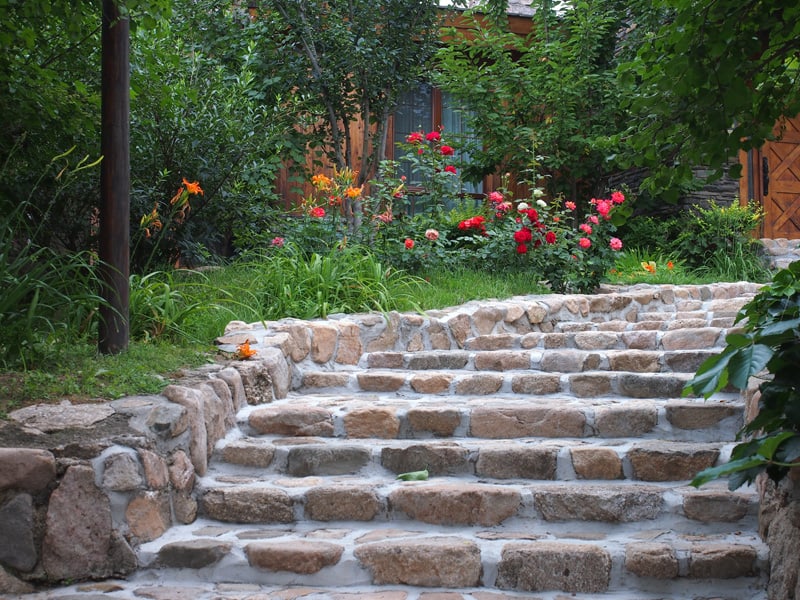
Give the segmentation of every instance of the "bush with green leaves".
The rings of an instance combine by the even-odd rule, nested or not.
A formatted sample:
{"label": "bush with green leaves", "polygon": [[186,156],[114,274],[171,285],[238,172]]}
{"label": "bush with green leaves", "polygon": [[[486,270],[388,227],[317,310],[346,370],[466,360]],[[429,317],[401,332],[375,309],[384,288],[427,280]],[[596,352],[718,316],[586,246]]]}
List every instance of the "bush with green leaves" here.
{"label": "bush with green leaves", "polygon": [[769,273],[759,253],[761,247],[760,242],[753,237],[753,233],[757,228],[764,216],[763,209],[754,204],[741,205],[735,201],[730,205],[725,206],[712,202],[708,207],[694,206],[690,215],[683,221],[682,231],[675,241],[675,249],[691,268],[708,271],[715,274],[720,278],[738,280],[763,281],[768,278]]}
{"label": "bush with green leaves", "polygon": [[737,318],[743,331],[727,335],[725,348],[721,353],[706,360],[685,388],[685,394],[703,395],[706,399],[728,386],[741,390],[747,389],[753,377],[759,379],[758,414],[740,430],[729,462],[701,471],[691,483],[698,486],[716,478],[727,477],[729,488],[733,490],[746,483],[752,483],[763,472],[776,482],[784,479],[800,458],[800,323],[800,260],[776,273],[771,283],[765,287],[742,309]]}

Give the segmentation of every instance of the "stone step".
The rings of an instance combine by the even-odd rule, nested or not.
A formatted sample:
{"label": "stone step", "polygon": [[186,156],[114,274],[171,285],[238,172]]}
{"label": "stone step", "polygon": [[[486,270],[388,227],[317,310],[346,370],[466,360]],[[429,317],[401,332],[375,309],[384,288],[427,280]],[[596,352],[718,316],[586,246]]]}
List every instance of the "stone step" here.
{"label": "stone step", "polygon": [[499,371],[428,370],[418,371],[369,369],[330,371],[315,370],[301,372],[301,382],[294,390],[301,393],[343,390],[373,392],[389,392],[406,395],[434,394],[439,395],[478,396],[517,394],[529,396],[562,394],[580,397],[620,396],[634,398],[657,398],[680,397],[685,385],[694,375],[688,372],[642,373],[628,371],[588,370],[563,373],[522,369]]}
{"label": "stone step", "polygon": [[676,441],[732,441],[743,422],[744,402],[739,396],[719,393],[707,401],[695,398],[627,398],[613,397],[587,398],[553,395],[546,396],[494,395],[489,397],[431,396],[420,398],[383,394],[346,393],[305,395],[292,393],[286,398],[265,405],[249,406],[239,413],[239,427],[246,436],[259,436],[343,438],[418,439],[457,437],[472,437],[492,439],[531,437],[604,438],[655,437]]}
{"label": "stone step", "polygon": [[655,320],[632,324],[624,321],[563,323],[554,324],[554,332],[543,332],[515,333],[509,332],[480,335],[466,339],[463,345],[463,350],[474,351],[530,349],[633,350],[660,350],[664,351],[717,348],[723,347],[726,334],[739,330],[733,326],[733,317],[724,324],[710,325],[703,319]]}
{"label": "stone step", "polygon": [[731,492],[719,486],[699,490],[686,486],[684,481],[534,481],[530,480],[500,481],[487,477],[478,481],[452,476],[434,476],[426,481],[400,481],[392,477],[312,476],[265,480],[256,476],[221,475],[204,478],[199,489],[199,515],[223,523],[284,524],[319,521],[333,524],[352,521],[359,522],[392,523],[401,521],[439,526],[478,527],[517,526],[532,532],[556,523],[594,522],[615,527],[616,533],[636,531],[639,526],[625,524],[646,521],[651,525],[678,531],[719,531],[753,525],[757,516],[756,494],[753,490]]}
{"label": "stone step", "polygon": [[[740,600],[763,598],[766,563],[766,550],[754,535],[715,531],[698,522],[688,530],[669,530],[658,526],[634,527],[622,532],[598,525],[549,523],[547,530],[534,531],[517,527],[479,526],[471,529],[398,522],[379,525],[349,522],[336,527],[312,523],[284,525],[221,524],[200,520],[196,524],[171,529],[170,535],[140,546],[139,556],[153,580],[185,580],[192,577],[206,581],[258,585],[286,585],[302,583],[307,594],[322,586],[334,586],[341,595],[319,596],[330,598],[437,598],[504,598],[525,592],[537,592],[536,598],[563,598],[563,592],[571,598],[639,598],[708,598],[707,592],[713,588],[713,597]],[[372,595],[356,595],[368,585]],[[393,593],[402,585],[403,595],[384,595]],[[636,595],[626,595],[635,587]],[[282,597],[307,597],[301,594]]]}
{"label": "stone step", "polygon": [[209,469],[208,476],[226,480],[227,475],[236,478],[279,477],[285,487],[289,478],[366,476],[374,478],[379,485],[393,482],[396,475],[427,469],[431,476],[456,476],[469,480],[491,480],[501,483],[511,480],[629,480],[653,482],[690,481],[699,471],[725,461],[733,444],[673,442],[658,440],[616,440],[594,441],[537,439],[473,441],[467,440],[418,441],[352,440],[309,438],[256,439],[245,438],[219,445],[218,454],[220,461]]}
{"label": "stone step", "polygon": [[669,372],[694,373],[703,361],[721,351],[721,347],[709,349],[703,344],[697,349],[686,349],[670,351],[658,350],[632,349],[617,350],[613,349],[595,350],[568,348],[555,348],[536,350],[524,350],[434,351],[406,353],[402,352],[383,352],[366,354],[362,361],[367,369],[393,371],[399,370],[412,371],[446,370],[453,371],[526,371],[560,373],[592,371],[632,371],[644,373],[665,373]]}

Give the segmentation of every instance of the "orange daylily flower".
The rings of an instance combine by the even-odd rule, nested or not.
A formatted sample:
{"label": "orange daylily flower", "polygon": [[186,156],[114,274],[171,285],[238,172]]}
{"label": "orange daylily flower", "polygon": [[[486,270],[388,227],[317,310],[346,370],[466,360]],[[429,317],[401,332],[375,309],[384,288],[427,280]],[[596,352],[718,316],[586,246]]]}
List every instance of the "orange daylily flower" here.
{"label": "orange daylily flower", "polygon": [[245,360],[257,354],[257,350],[250,348],[249,341],[248,340],[237,346],[237,350],[235,354],[235,357],[240,360]]}
{"label": "orange daylily flower", "polygon": [[673,262],[672,261],[668,261],[666,266],[668,270],[673,270],[674,266]]}
{"label": "orange daylily flower", "polygon": [[311,179],[312,185],[318,189],[323,190],[329,190],[332,184],[332,179],[323,174],[315,174]]}
{"label": "orange daylily flower", "polygon": [[656,272],[656,263],[653,261],[650,261],[646,262],[642,262],[641,264],[644,270],[650,273],[651,274],[655,274]]}
{"label": "orange daylily flower", "polygon": [[186,178],[182,178],[182,182],[186,189],[189,194],[198,195],[196,194],[204,195],[204,192],[197,181],[189,182]]}
{"label": "orange daylily flower", "polygon": [[355,187],[351,186],[345,190],[345,194],[349,199],[354,199],[361,195],[363,186],[359,187]]}

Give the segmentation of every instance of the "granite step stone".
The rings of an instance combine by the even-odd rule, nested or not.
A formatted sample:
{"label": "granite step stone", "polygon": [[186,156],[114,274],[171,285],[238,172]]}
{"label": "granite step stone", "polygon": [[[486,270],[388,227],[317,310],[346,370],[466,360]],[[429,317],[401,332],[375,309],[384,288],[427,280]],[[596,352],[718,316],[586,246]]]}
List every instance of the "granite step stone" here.
{"label": "granite step stone", "polygon": [[403,441],[363,440],[359,443],[346,440],[305,439],[267,441],[244,440],[222,447],[220,454],[224,462],[209,471],[210,475],[225,473],[247,477],[281,476],[298,478],[372,475],[390,481],[400,474],[427,469],[431,476],[453,476],[496,480],[601,480],[688,481],[700,470],[713,466],[726,457],[732,443],[667,442],[660,440],[573,440],[530,438],[520,440],[454,441]]}
{"label": "granite step stone", "polygon": [[[354,522],[335,528],[306,524],[293,526],[217,524],[202,521],[169,538],[144,545],[141,554],[144,562],[165,580],[194,569],[207,581],[259,585],[293,584],[302,578],[306,591],[321,586],[339,586],[346,581],[355,599],[359,586],[380,586],[384,591],[367,598],[386,598],[398,584],[409,594],[421,593],[406,586],[424,589],[419,598],[452,600],[454,592],[482,599],[515,597],[520,593],[537,592],[536,598],[590,597],[596,598],[696,598],[712,584],[717,597],[733,600],[758,599],[767,563],[763,548],[754,536],[721,534],[708,531],[678,532],[651,527],[639,528],[630,540],[601,529],[558,529],[536,532],[518,528],[488,527],[469,529],[437,528],[396,523],[366,528]],[[634,584],[643,591],[634,596],[626,595]]]}
{"label": "granite step stone", "polygon": [[587,398],[564,396],[527,397],[522,395],[452,398],[433,397],[422,403],[400,397],[345,395],[336,394],[328,396],[295,396],[266,405],[252,407],[240,415],[239,427],[244,434],[251,437],[265,436],[364,439],[421,439],[455,437],[473,437],[493,439],[528,437],[612,438],[651,437],[688,441],[731,441],[743,422],[744,403],[736,396],[717,395],[713,401],[689,398]]}

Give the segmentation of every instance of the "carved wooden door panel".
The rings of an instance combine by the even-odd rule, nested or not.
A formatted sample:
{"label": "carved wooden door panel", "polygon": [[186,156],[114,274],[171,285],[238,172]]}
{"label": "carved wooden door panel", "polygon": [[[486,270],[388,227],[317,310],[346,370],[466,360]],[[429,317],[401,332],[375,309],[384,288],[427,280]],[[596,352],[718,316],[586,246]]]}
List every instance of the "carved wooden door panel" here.
{"label": "carved wooden door panel", "polygon": [[763,237],[796,239],[800,238],[800,116],[793,119],[786,119],[776,125],[777,140],[766,143],[760,152],[760,177],[756,178],[755,190],[766,212],[763,230]]}

